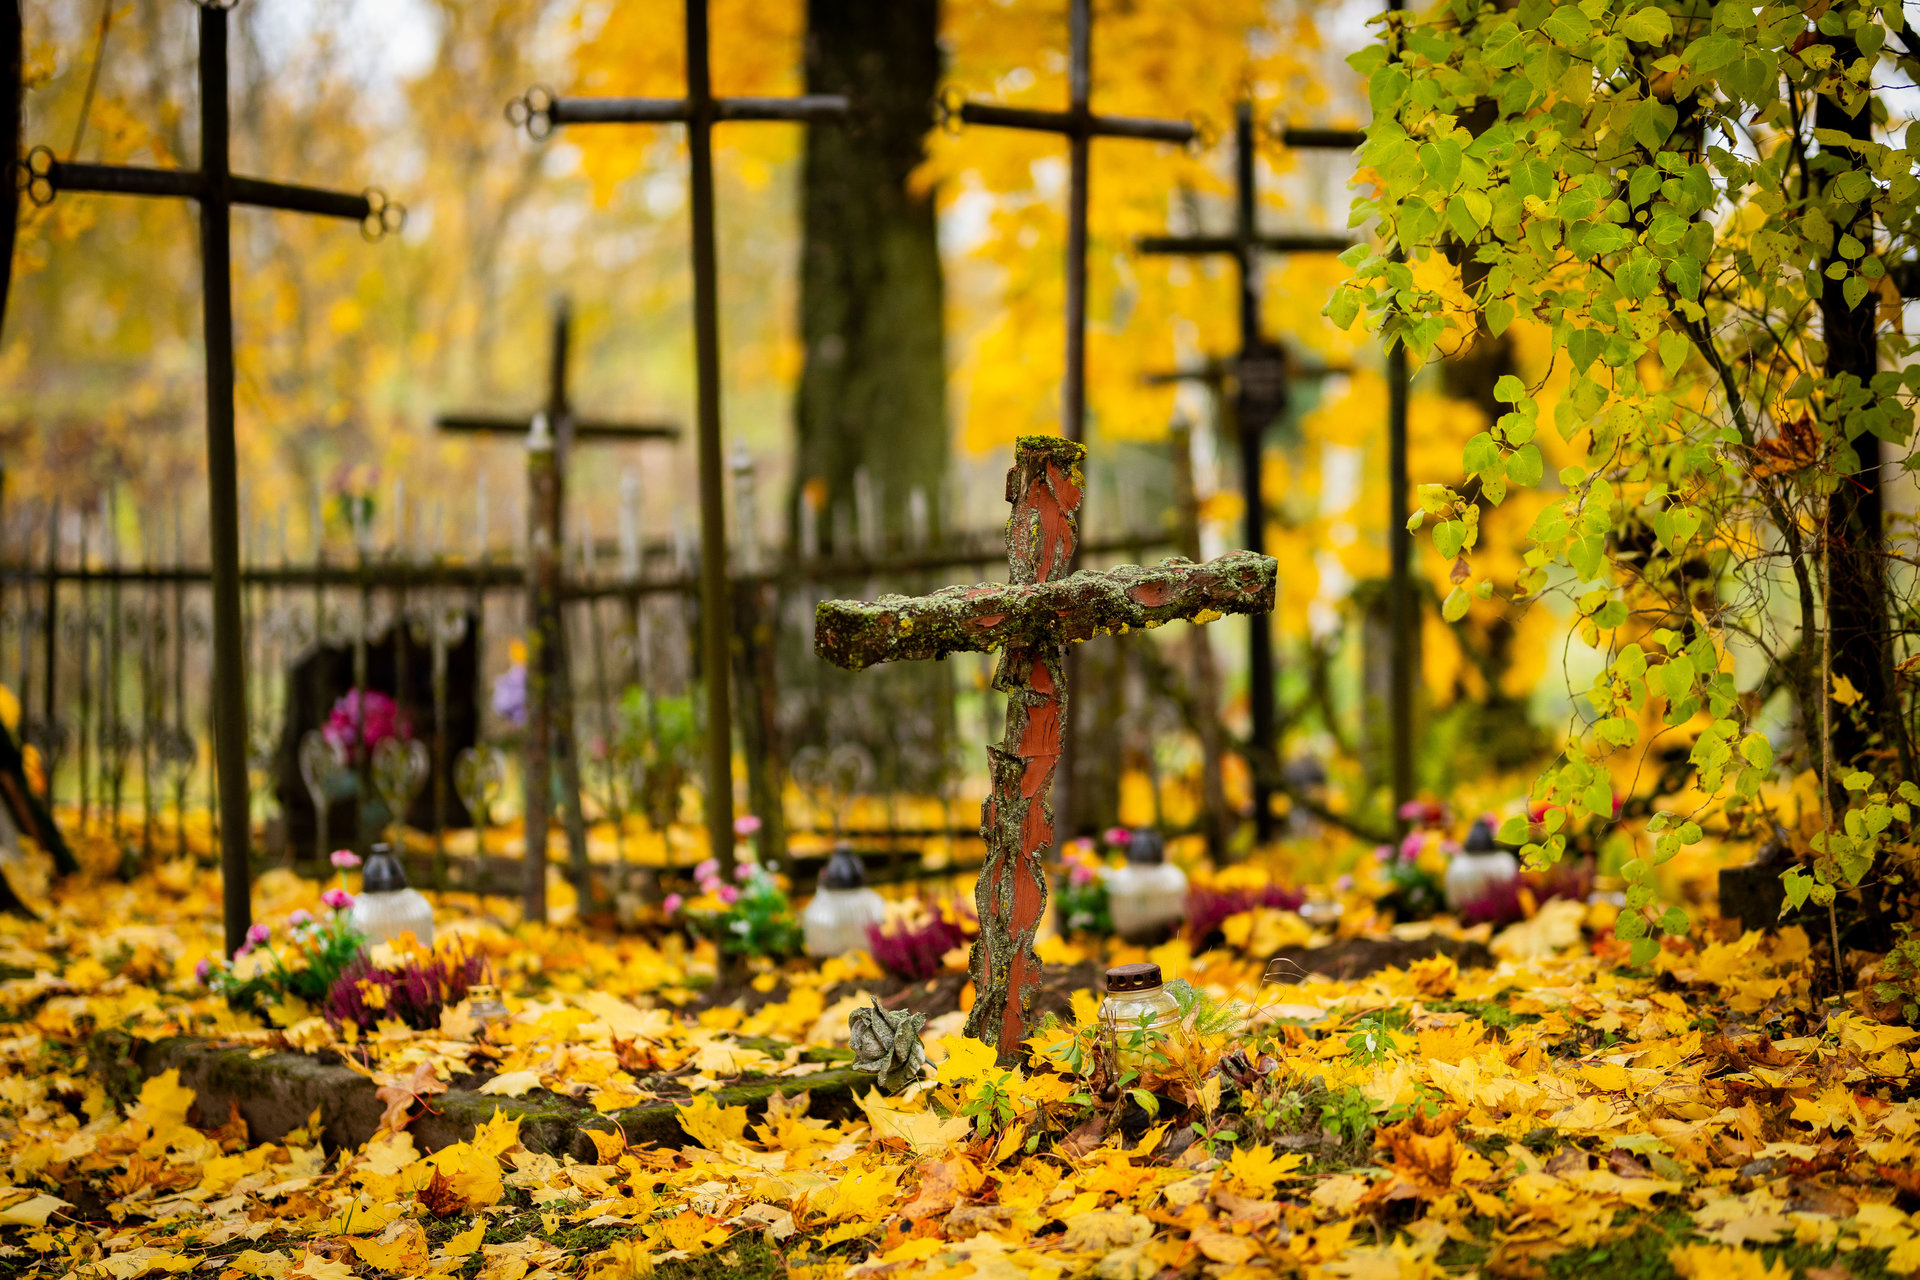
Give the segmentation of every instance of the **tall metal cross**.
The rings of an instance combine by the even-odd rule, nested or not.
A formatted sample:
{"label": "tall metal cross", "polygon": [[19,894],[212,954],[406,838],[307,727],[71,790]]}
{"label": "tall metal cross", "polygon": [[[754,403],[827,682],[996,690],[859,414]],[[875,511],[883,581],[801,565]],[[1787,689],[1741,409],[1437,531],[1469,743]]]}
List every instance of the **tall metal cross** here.
{"label": "tall metal cross", "polygon": [[[1244,541],[1249,550],[1263,551],[1266,514],[1262,475],[1264,433],[1286,409],[1289,371],[1285,348],[1261,332],[1261,253],[1339,253],[1353,242],[1339,234],[1264,234],[1259,231],[1255,135],[1251,104],[1244,99],[1236,106],[1235,229],[1230,235],[1146,236],[1136,243],[1140,252],[1151,255],[1230,256],[1238,268],[1240,350],[1233,367],[1237,383],[1236,414],[1244,508]],[[1275,731],[1276,686],[1271,628],[1258,619],[1250,628],[1249,679],[1254,816],[1257,836],[1264,841],[1274,833],[1271,801],[1278,764]]]}
{"label": "tall metal cross", "polygon": [[230,212],[235,204],[355,220],[370,240],[399,230],[405,210],[375,189],[353,194],[234,175],[229,164],[228,11],[237,0],[199,0],[199,84],[201,104],[201,154],[199,170],[74,163],[56,159],[49,149],[37,146],[25,159],[23,181],[28,198],[43,206],[65,191],[195,199],[199,203],[202,246],[210,557],[214,678],[214,758],[218,789],[225,945],[230,954],[242,945],[251,922],[246,709],[235,431]]}
{"label": "tall metal cross", "polygon": [[678,98],[562,98],[537,88],[508,106],[508,119],[539,139],[565,124],[685,124],[688,137],[697,389],[697,448],[701,511],[701,591],[702,649],[707,701],[706,817],[711,851],[730,879],[734,863],[732,792],[730,671],[732,632],[727,560],[712,154],[712,127],[721,122],[832,123],[845,119],[850,103],[844,95],[808,95],[786,98],[714,97],[710,79],[707,0],[685,0],[686,96]]}
{"label": "tall metal cross", "polygon": [[1001,651],[992,684],[1007,695],[1006,732],[1000,745],[988,747],[992,791],[982,810],[981,834],[988,852],[974,891],[982,931],[973,948],[971,966],[977,995],[966,1033],[997,1048],[1004,1061],[1020,1052],[1041,970],[1033,940],[1048,898],[1043,859],[1054,833],[1051,793],[1067,727],[1066,652],[1075,643],[1180,619],[1202,624],[1228,613],[1259,614],[1273,606],[1276,568],[1273,558],[1242,550],[1201,565],[1175,556],[1152,568],[1134,565],[1068,574],[1077,544],[1085,446],[1053,436],[1023,436],[1018,442],[1005,493],[1013,508],[1007,526],[1009,583],[948,587],[922,597],[888,595],[872,602],[827,600],[816,609],[815,646],[818,655],[851,671],[892,660],[943,658],[950,653]]}
{"label": "tall metal cross", "polygon": [[1092,24],[1089,0],[1070,0],[1069,107],[1064,111],[1037,110],[970,101],[942,101],[938,104],[941,120],[1062,135],[1069,141],[1068,232],[1066,252],[1066,330],[1061,422],[1061,433],[1071,441],[1084,441],[1085,385],[1086,269],[1088,230],[1090,141],[1096,137],[1130,138],[1188,145],[1198,134],[1192,121],[1094,115],[1090,107]]}
{"label": "tall metal cross", "polygon": [[569,392],[568,374],[571,339],[571,308],[564,298],[556,300],[552,328],[546,405],[543,411],[521,417],[455,412],[436,416],[436,427],[449,432],[523,436],[528,440],[529,508],[529,604],[527,734],[525,784],[524,916],[529,920],[546,921],[547,832],[551,821],[551,764],[556,744],[564,751],[563,780],[570,867],[584,908],[591,890],[573,730],[566,634],[560,615],[560,572],[568,457],[575,442],[640,442],[679,439],[678,426],[576,417]]}

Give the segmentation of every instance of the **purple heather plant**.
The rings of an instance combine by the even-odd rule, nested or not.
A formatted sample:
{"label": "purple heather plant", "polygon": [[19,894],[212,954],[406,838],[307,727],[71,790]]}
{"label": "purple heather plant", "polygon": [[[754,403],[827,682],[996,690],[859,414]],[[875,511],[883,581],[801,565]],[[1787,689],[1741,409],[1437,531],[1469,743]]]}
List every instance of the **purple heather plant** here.
{"label": "purple heather plant", "polygon": [[491,981],[491,970],[485,956],[456,947],[428,952],[410,952],[399,969],[378,969],[364,950],[337,977],[326,997],[322,1013],[338,1028],[350,1023],[366,1032],[383,1020],[396,1018],[416,1030],[429,1030],[438,1027],[443,1007],[463,1001],[473,986]]}
{"label": "purple heather plant", "polygon": [[869,951],[873,958],[886,972],[904,980],[917,982],[931,979],[941,971],[943,957],[954,948],[969,944],[979,933],[976,918],[956,905],[951,912],[934,907],[925,920],[897,925],[889,929],[868,926]]}
{"label": "purple heather plant", "polygon": [[1221,890],[1196,885],[1189,889],[1187,904],[1187,928],[1189,937],[1197,948],[1208,946],[1210,938],[1215,941],[1222,925],[1228,917],[1256,909],[1298,910],[1305,900],[1304,893],[1275,884],[1269,884],[1258,889],[1240,888]]}

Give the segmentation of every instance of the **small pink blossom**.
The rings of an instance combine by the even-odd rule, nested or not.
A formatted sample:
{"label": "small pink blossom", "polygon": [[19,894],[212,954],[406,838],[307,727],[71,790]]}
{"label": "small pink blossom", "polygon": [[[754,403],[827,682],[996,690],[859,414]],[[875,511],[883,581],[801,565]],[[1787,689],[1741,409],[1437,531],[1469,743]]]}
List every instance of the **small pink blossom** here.
{"label": "small pink blossom", "polygon": [[255,949],[255,944],[249,940],[241,946],[235,953],[235,958],[238,959],[248,957]]}
{"label": "small pink blossom", "polygon": [[666,914],[671,917],[678,914],[684,904],[684,897],[677,892],[668,894],[663,900],[662,906]]}
{"label": "small pink blossom", "polygon": [[289,922],[294,928],[303,927],[313,922],[313,915],[304,909],[297,909],[290,914]]}
{"label": "small pink blossom", "polygon": [[761,829],[762,821],[758,816],[749,813],[736,817],[733,823],[734,833],[738,839],[749,839]]}
{"label": "small pink blossom", "polygon": [[693,873],[696,878],[703,880],[716,877],[718,873],[718,861],[713,858],[709,858],[696,865]]}
{"label": "small pink blossom", "polygon": [[246,934],[248,942],[256,946],[266,944],[271,938],[271,927],[264,923],[258,923],[251,925]]}
{"label": "small pink blossom", "polygon": [[323,903],[334,910],[339,911],[348,909],[354,904],[354,897],[344,889],[332,888],[323,893],[322,898]]}
{"label": "small pink blossom", "polygon": [[735,874],[735,879],[742,883],[749,881],[758,870],[757,865],[750,861],[742,861],[736,865]]}
{"label": "small pink blossom", "polygon": [[340,849],[334,851],[330,856],[331,864],[336,868],[344,871],[359,867],[362,863],[362,859],[350,849]]}
{"label": "small pink blossom", "polygon": [[1069,879],[1071,884],[1077,887],[1086,885],[1094,879],[1095,873],[1093,867],[1085,863],[1077,862],[1069,867]]}
{"label": "small pink blossom", "polygon": [[214,970],[214,965],[210,958],[202,958],[197,964],[194,971],[197,980],[203,985],[208,985]]}
{"label": "small pink blossom", "polygon": [[739,897],[739,891],[737,887],[730,885],[723,885],[713,892],[722,903],[728,906],[734,905]]}
{"label": "small pink blossom", "polygon": [[1124,827],[1116,826],[1108,829],[1103,836],[1105,843],[1110,846],[1125,847],[1131,843],[1132,835],[1131,831]]}

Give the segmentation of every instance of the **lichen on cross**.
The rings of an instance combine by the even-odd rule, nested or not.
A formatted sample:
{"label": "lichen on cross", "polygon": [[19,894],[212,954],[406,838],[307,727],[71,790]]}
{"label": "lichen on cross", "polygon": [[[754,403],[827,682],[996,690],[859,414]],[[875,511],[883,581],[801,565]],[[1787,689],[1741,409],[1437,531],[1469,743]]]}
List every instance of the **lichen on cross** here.
{"label": "lichen on cross", "polygon": [[973,948],[971,966],[976,995],[966,1033],[997,1048],[1003,1062],[1019,1055],[1041,970],[1033,941],[1048,898],[1043,859],[1055,831],[1049,796],[1065,730],[1067,703],[1063,668],[1066,644],[1182,619],[1203,624],[1228,613],[1257,615],[1273,608],[1277,563],[1269,556],[1237,551],[1201,565],[1175,556],[1153,567],[1131,566],[1067,574],[1078,542],[1077,514],[1083,492],[1083,445],[1053,436],[1021,436],[1005,492],[1012,509],[1007,528],[1009,583],[944,588],[922,597],[887,595],[875,601],[826,601],[816,607],[816,654],[852,671],[890,660],[941,658],[953,652],[1000,651],[993,686],[1007,695],[1006,733],[1000,745],[988,747],[992,794],[983,806],[981,834],[988,851],[975,890],[982,933]]}

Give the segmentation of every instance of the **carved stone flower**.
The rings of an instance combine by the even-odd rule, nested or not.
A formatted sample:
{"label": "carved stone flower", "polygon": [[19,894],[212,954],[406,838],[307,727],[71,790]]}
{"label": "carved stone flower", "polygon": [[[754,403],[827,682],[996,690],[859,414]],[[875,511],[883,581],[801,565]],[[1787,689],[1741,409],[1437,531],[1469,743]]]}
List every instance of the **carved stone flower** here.
{"label": "carved stone flower", "polygon": [[920,1069],[927,1061],[919,1035],[927,1020],[926,1015],[908,1010],[893,1012],[884,1010],[875,999],[871,1008],[857,1008],[849,1014],[850,1045],[855,1055],[853,1069],[877,1074],[880,1088],[887,1093],[899,1093],[920,1076]]}

